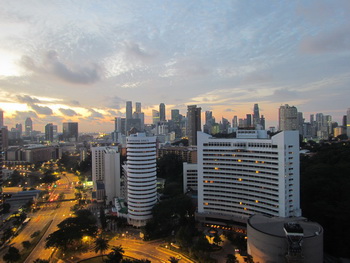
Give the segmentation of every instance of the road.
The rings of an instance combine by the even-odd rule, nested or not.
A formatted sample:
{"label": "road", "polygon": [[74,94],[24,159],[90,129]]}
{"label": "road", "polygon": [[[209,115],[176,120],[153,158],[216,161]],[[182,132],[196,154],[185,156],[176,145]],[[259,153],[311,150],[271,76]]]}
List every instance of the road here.
{"label": "road", "polygon": [[[71,215],[70,207],[74,205],[74,201],[68,201],[66,202],[50,202],[43,204],[41,209],[35,213],[27,214],[31,219],[15,238],[12,239],[11,244],[20,250],[23,250],[22,241],[32,241],[31,235],[35,232],[43,230],[44,227],[52,221],[52,222],[44,235],[28,257],[25,262],[33,262],[36,258],[49,259],[52,253],[52,249],[45,249],[45,240],[48,235],[58,229],[57,226],[66,217]],[[74,192],[74,185],[71,183],[78,181],[77,177],[72,174],[68,174],[65,176],[61,176],[61,179],[57,181],[57,187],[52,190],[50,199],[54,199],[59,196],[60,193],[64,193],[66,199],[72,199],[75,197]],[[0,253],[0,259],[7,252],[7,248]]]}
{"label": "road", "polygon": [[[193,261],[189,259],[185,258],[177,253],[159,246],[165,243],[161,241],[155,241],[147,242],[139,240],[132,239],[126,238],[113,238],[109,243],[110,247],[121,245],[125,252],[124,255],[138,259],[148,259],[153,263],[157,263],[168,262],[169,257],[181,257],[180,263],[193,263]],[[80,260],[93,257],[100,255],[93,252],[86,253],[80,254],[70,259],[65,259],[64,262],[77,262]],[[107,251],[106,254],[107,254],[111,251]]]}

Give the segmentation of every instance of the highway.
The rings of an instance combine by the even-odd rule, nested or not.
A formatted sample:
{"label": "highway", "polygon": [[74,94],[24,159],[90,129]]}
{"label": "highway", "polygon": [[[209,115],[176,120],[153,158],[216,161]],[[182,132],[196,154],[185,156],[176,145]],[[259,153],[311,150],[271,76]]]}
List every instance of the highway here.
{"label": "highway", "polygon": [[[45,249],[45,240],[48,235],[58,229],[57,226],[66,217],[71,215],[70,207],[74,205],[74,201],[63,202],[50,202],[43,204],[41,209],[37,212],[28,214],[31,219],[18,235],[12,239],[11,244],[20,250],[23,250],[22,241],[31,241],[32,239],[30,236],[37,231],[42,231],[44,227],[51,223],[46,232],[32,252],[24,262],[33,262],[36,258],[49,259],[52,253],[52,249]],[[65,193],[65,199],[72,199],[75,197],[74,192],[74,185],[71,183],[78,181],[77,177],[72,174],[68,174],[65,176],[62,175],[60,180],[57,181],[57,186],[51,193],[50,199],[56,199],[60,193]],[[7,251],[7,248],[0,253],[0,260]]]}

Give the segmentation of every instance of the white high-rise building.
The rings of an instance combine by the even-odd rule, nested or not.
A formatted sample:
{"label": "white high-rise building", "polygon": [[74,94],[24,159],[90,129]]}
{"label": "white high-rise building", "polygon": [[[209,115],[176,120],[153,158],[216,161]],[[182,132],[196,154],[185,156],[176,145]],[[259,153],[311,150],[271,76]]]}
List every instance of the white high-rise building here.
{"label": "white high-rise building", "polygon": [[105,147],[92,147],[92,178],[94,185],[94,190],[98,192],[97,185],[103,182],[105,191],[105,194],[101,193],[97,193],[97,197],[98,201],[103,201],[105,195],[107,203],[114,200],[114,197],[120,197],[120,155],[118,151],[118,147]]}
{"label": "white high-rise building", "polygon": [[289,217],[290,216],[301,216],[300,204],[299,157],[299,136],[298,131],[284,131],[270,138],[265,130],[237,130],[237,138],[214,138],[207,134],[198,132],[198,210],[197,218],[202,222],[224,224],[230,221],[245,223],[252,214],[261,214],[269,216]]}
{"label": "white high-rise building", "polygon": [[137,133],[127,137],[127,190],[128,212],[128,223],[134,226],[139,227],[144,226],[148,220],[152,218],[152,209],[157,201],[157,192],[156,185],[157,187],[156,166],[156,137],[148,137],[143,133]]}

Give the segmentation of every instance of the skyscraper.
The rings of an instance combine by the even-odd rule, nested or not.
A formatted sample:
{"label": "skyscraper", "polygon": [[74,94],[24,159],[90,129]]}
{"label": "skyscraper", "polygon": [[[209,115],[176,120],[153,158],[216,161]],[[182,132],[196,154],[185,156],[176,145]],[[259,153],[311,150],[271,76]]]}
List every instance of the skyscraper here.
{"label": "skyscraper", "polygon": [[190,147],[192,145],[197,145],[197,131],[201,131],[201,108],[196,106],[197,105],[190,105],[188,106],[187,117],[187,134]]}
{"label": "skyscraper", "polygon": [[160,120],[161,122],[165,122],[166,120],[166,112],[165,105],[164,103],[160,103],[159,108],[159,114]]}
{"label": "skyscraper", "polygon": [[280,106],[279,111],[279,130],[283,131],[290,130],[298,130],[298,115],[297,108],[294,106],[290,106],[287,104],[283,106]]}
{"label": "skyscraper", "polygon": [[0,128],[4,126],[4,123],[3,112],[4,111],[0,110]]}
{"label": "skyscraper", "polygon": [[132,119],[132,112],[133,114],[132,107],[132,101],[127,101],[126,104],[126,119],[129,120],[127,119]]}
{"label": "skyscraper", "polygon": [[156,137],[148,137],[143,133],[136,133],[138,134],[133,134],[127,137],[127,189],[128,211],[128,223],[134,226],[139,227],[144,226],[148,220],[152,218],[152,209],[157,201],[157,191],[156,187],[157,183],[156,174]]}
{"label": "skyscraper", "polygon": [[45,127],[45,140],[51,142],[53,141],[54,133],[53,129],[53,125],[52,123],[48,123]]}
{"label": "skyscraper", "polygon": [[152,110],[152,122],[153,124],[157,124],[160,120],[159,111],[155,110]]}
{"label": "skyscraper", "polygon": [[347,119],[346,117],[347,123],[347,127],[346,125],[347,129],[346,132],[349,139],[350,137],[350,108],[348,108],[347,113]]}
{"label": "skyscraper", "polygon": [[252,115],[250,114],[246,114],[246,120],[247,122],[246,127],[252,127]]}
{"label": "skyscraper", "polygon": [[63,123],[63,139],[64,141],[68,141],[77,142],[78,140],[78,123],[76,122],[65,122],[67,123]]}
{"label": "skyscraper", "polygon": [[135,112],[137,113],[141,113],[141,102],[136,102],[135,104],[136,106],[135,109],[136,107]]}
{"label": "skyscraper", "polygon": [[174,122],[179,122],[180,120],[179,116],[180,116],[179,110],[177,109],[172,109],[171,112],[171,120]]}
{"label": "skyscraper", "polygon": [[258,125],[256,124],[260,124],[260,117],[259,108],[258,104],[254,104],[253,117],[253,124],[255,128]]}
{"label": "skyscraper", "polygon": [[27,119],[26,117],[25,124],[25,136],[31,136],[33,129],[33,123],[30,117],[28,117]]}

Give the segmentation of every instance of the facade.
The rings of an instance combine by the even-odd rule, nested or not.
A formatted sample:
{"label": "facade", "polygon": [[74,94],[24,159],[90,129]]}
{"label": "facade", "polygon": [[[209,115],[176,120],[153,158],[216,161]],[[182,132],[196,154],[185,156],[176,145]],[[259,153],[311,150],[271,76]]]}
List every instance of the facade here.
{"label": "facade", "polygon": [[4,113],[1,109],[0,112],[0,128],[4,126],[4,122],[3,113]]}
{"label": "facade", "polygon": [[225,224],[231,222],[245,223],[252,214],[261,214],[269,216],[289,217],[301,215],[300,205],[299,158],[299,138],[298,131],[289,131],[281,132],[268,139],[267,131],[261,130],[237,130],[237,138],[215,138],[203,133],[198,132],[198,217],[200,221]]}
{"label": "facade", "polygon": [[54,137],[53,125],[52,123],[48,123],[45,127],[45,140],[48,141],[52,142]]}
{"label": "facade", "polygon": [[350,108],[348,108],[347,112],[347,116],[346,121],[347,119],[346,123],[347,121],[346,128],[346,133],[349,139],[350,137]]}
{"label": "facade", "polygon": [[198,165],[195,163],[190,163],[184,162],[183,165],[183,192],[185,193],[190,190],[197,191],[198,189]]}
{"label": "facade", "polygon": [[196,147],[176,146],[163,146],[159,149],[158,150],[158,156],[161,157],[162,157],[167,154],[174,154],[180,156],[183,162],[192,163],[197,163],[197,149]]}
{"label": "facade", "polygon": [[63,123],[63,140],[66,141],[77,142],[78,140],[78,123],[76,122],[65,122],[67,123]]}
{"label": "facade", "polygon": [[190,105],[188,106],[187,117],[187,133],[189,144],[190,146],[197,145],[197,131],[201,131],[201,108],[196,106],[197,105]]}
{"label": "facade", "polygon": [[128,212],[128,223],[136,227],[144,226],[148,220],[152,218],[152,209],[157,201],[157,196],[156,157],[156,137],[148,137],[143,133],[137,133],[127,137],[127,190]]}
{"label": "facade", "polygon": [[26,117],[25,124],[25,136],[31,136],[33,129],[33,123],[30,117],[28,117],[27,119]]}
{"label": "facade", "polygon": [[164,103],[160,103],[159,108],[159,114],[160,120],[161,122],[165,122],[166,120],[166,112],[165,105]]}
{"label": "facade", "polygon": [[293,106],[290,106],[287,104],[283,106],[280,106],[279,111],[279,130],[283,131],[292,130],[298,130],[298,115],[297,108]]}
{"label": "facade", "polygon": [[97,195],[97,197],[102,197],[102,199],[98,198],[97,201],[103,201],[104,196],[105,195],[107,197],[106,201],[108,202],[113,201],[114,198],[120,196],[120,155],[118,151],[118,147],[103,146],[103,147],[91,147],[92,159],[92,180],[94,184],[94,189],[95,191],[99,190],[98,185],[103,183],[105,189],[105,193],[104,195]]}
{"label": "facade", "polygon": [[248,219],[247,228],[247,242],[248,252],[253,258],[254,262],[275,262],[298,263],[304,262],[311,263],[316,263],[323,262],[323,228],[317,223],[309,221],[305,218],[299,217],[283,218],[285,217],[269,217],[261,215],[255,215]]}
{"label": "facade", "polygon": [[132,105],[132,101],[127,101],[126,104],[126,118],[127,120],[132,119],[132,112],[133,114]]}
{"label": "facade", "polygon": [[259,108],[258,104],[254,104],[253,115],[253,124],[255,128],[259,123],[260,125],[260,117]]}

